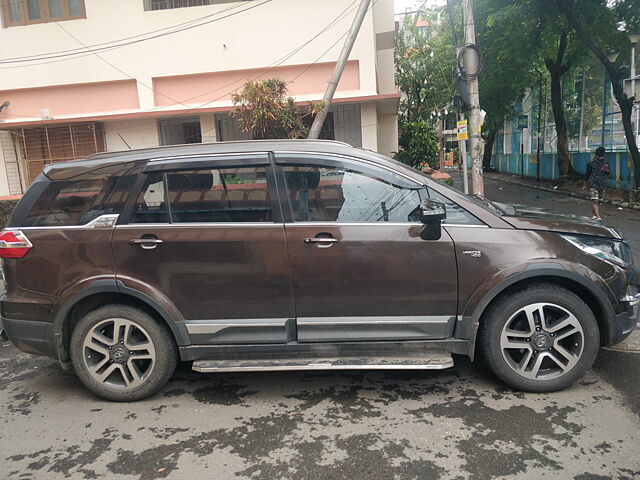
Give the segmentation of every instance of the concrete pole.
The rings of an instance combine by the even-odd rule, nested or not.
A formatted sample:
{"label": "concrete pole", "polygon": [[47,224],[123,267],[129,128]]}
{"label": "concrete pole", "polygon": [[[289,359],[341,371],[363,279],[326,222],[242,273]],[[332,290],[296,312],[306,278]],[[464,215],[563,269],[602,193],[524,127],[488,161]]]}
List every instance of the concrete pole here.
{"label": "concrete pole", "polygon": [[[470,101],[469,124],[469,139],[470,151],[472,162],[472,193],[484,198],[484,189],[482,165],[482,150],[480,128],[480,108],[478,76],[467,79]],[[463,0],[464,28],[464,40],[466,45],[475,44],[475,28],[473,12],[473,0]],[[469,48],[466,48],[463,59],[464,67],[466,72],[474,73],[478,71],[478,58],[475,51]]]}
{"label": "concrete pole", "polygon": [[[469,195],[468,173],[466,159],[466,140],[458,140],[458,145],[462,163],[463,179],[464,193]],[[459,120],[464,122],[465,118],[464,113],[460,113]]]}
{"label": "concrete pole", "polygon": [[[631,96],[635,95],[636,91],[636,58],[636,49],[637,43],[633,42],[631,46]],[[635,119],[635,127],[636,143],[640,145],[640,138],[639,134],[640,130],[640,99],[636,98],[634,103]]]}
{"label": "concrete pole", "polygon": [[369,7],[371,0],[361,0],[360,6],[356,14],[351,28],[337,62],[332,76],[327,87],[323,100],[324,104],[324,108],[316,115],[308,136],[309,139],[318,139],[320,135],[323,125],[329,111],[333,97],[335,93],[345,67]]}
{"label": "concrete pole", "polygon": [[444,137],[444,118],[439,116],[437,126],[437,132],[439,148],[439,168],[442,173],[445,169],[445,159],[444,144],[445,146]]}

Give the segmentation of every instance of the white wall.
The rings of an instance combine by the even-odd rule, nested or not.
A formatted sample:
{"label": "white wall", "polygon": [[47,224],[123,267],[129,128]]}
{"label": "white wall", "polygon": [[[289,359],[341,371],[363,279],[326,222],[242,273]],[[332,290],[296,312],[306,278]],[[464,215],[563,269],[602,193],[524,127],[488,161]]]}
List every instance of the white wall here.
{"label": "white wall", "polygon": [[[128,146],[132,149],[158,146],[160,141],[158,127],[155,119],[135,119],[123,121],[116,121],[104,122],[105,139],[107,151],[114,151],[129,150]],[[124,142],[118,134],[118,132],[124,138]]]}
{"label": "white wall", "polygon": [[377,151],[378,147],[378,141],[377,137],[378,125],[377,112],[375,103],[363,103],[361,106],[361,117],[362,139],[362,148],[374,151]]}
{"label": "white wall", "polygon": [[[86,45],[93,45],[172,26],[234,7],[226,13],[242,12],[232,17],[179,33],[99,53],[107,61],[113,63],[117,69],[94,55],[88,54],[79,58],[41,65],[21,64],[20,68],[5,69],[0,76],[0,90],[127,79],[133,77],[150,86],[152,77],[255,68],[272,64],[315,36],[349,5],[343,0],[278,0],[241,12],[246,8],[259,4],[260,0],[249,3],[225,4],[154,11],[143,11],[143,0],[85,0],[87,18],[60,22],[62,26]],[[16,57],[81,48],[80,44],[54,23],[0,28],[0,58]],[[376,53],[373,15],[369,11],[350,58],[360,60],[361,94],[376,94]],[[289,65],[313,63],[337,39],[348,30],[356,9],[283,63]],[[152,106],[153,91],[138,84],[142,109]],[[336,61],[343,42],[339,42],[319,61]],[[377,10],[386,4],[392,5],[393,0],[378,0]],[[387,28],[386,22],[379,18],[377,22]]]}

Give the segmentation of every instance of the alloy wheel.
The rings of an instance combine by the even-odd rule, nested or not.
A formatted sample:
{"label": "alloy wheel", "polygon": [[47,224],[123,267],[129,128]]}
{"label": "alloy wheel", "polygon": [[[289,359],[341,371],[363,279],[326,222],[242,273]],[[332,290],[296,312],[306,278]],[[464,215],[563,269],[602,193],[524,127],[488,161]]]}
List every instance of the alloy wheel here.
{"label": "alloy wheel", "polygon": [[525,306],[514,313],[505,324],[501,332],[500,344],[503,357],[509,366],[518,374],[526,378],[536,380],[550,380],[564,375],[577,364],[582,355],[584,346],[584,334],[582,326],[576,317],[568,310],[560,306],[549,303],[536,303]]}
{"label": "alloy wheel", "polygon": [[130,390],[139,386],[150,374],[155,366],[156,360],[156,351],[150,336],[145,329],[133,321],[122,318],[111,318],[100,322],[89,331],[85,337],[83,344],[83,360],[90,375],[99,383],[112,388]]}

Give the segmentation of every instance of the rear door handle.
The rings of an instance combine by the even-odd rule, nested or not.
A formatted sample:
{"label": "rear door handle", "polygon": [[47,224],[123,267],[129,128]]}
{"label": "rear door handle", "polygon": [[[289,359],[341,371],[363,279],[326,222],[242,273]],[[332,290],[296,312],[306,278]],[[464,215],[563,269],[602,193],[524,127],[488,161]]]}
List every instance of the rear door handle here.
{"label": "rear door handle", "polygon": [[163,243],[163,241],[159,239],[155,238],[138,238],[136,239],[130,239],[129,242],[130,245],[140,245],[141,248],[149,250],[154,249],[159,245]]}
{"label": "rear door handle", "polygon": [[339,241],[338,239],[331,237],[321,237],[315,236],[317,237],[310,237],[303,240],[305,244],[317,244],[317,248],[329,248],[335,243]]}

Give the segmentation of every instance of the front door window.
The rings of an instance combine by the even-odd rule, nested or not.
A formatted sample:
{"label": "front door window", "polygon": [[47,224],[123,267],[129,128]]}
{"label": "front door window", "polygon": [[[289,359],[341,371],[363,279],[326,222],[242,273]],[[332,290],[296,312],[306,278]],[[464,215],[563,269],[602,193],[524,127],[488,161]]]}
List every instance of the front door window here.
{"label": "front door window", "polygon": [[420,204],[419,190],[399,186],[377,177],[356,171],[334,167],[321,167],[308,165],[284,166],[284,172],[294,220],[298,222],[331,222],[354,223],[397,222],[416,222],[415,211]]}

